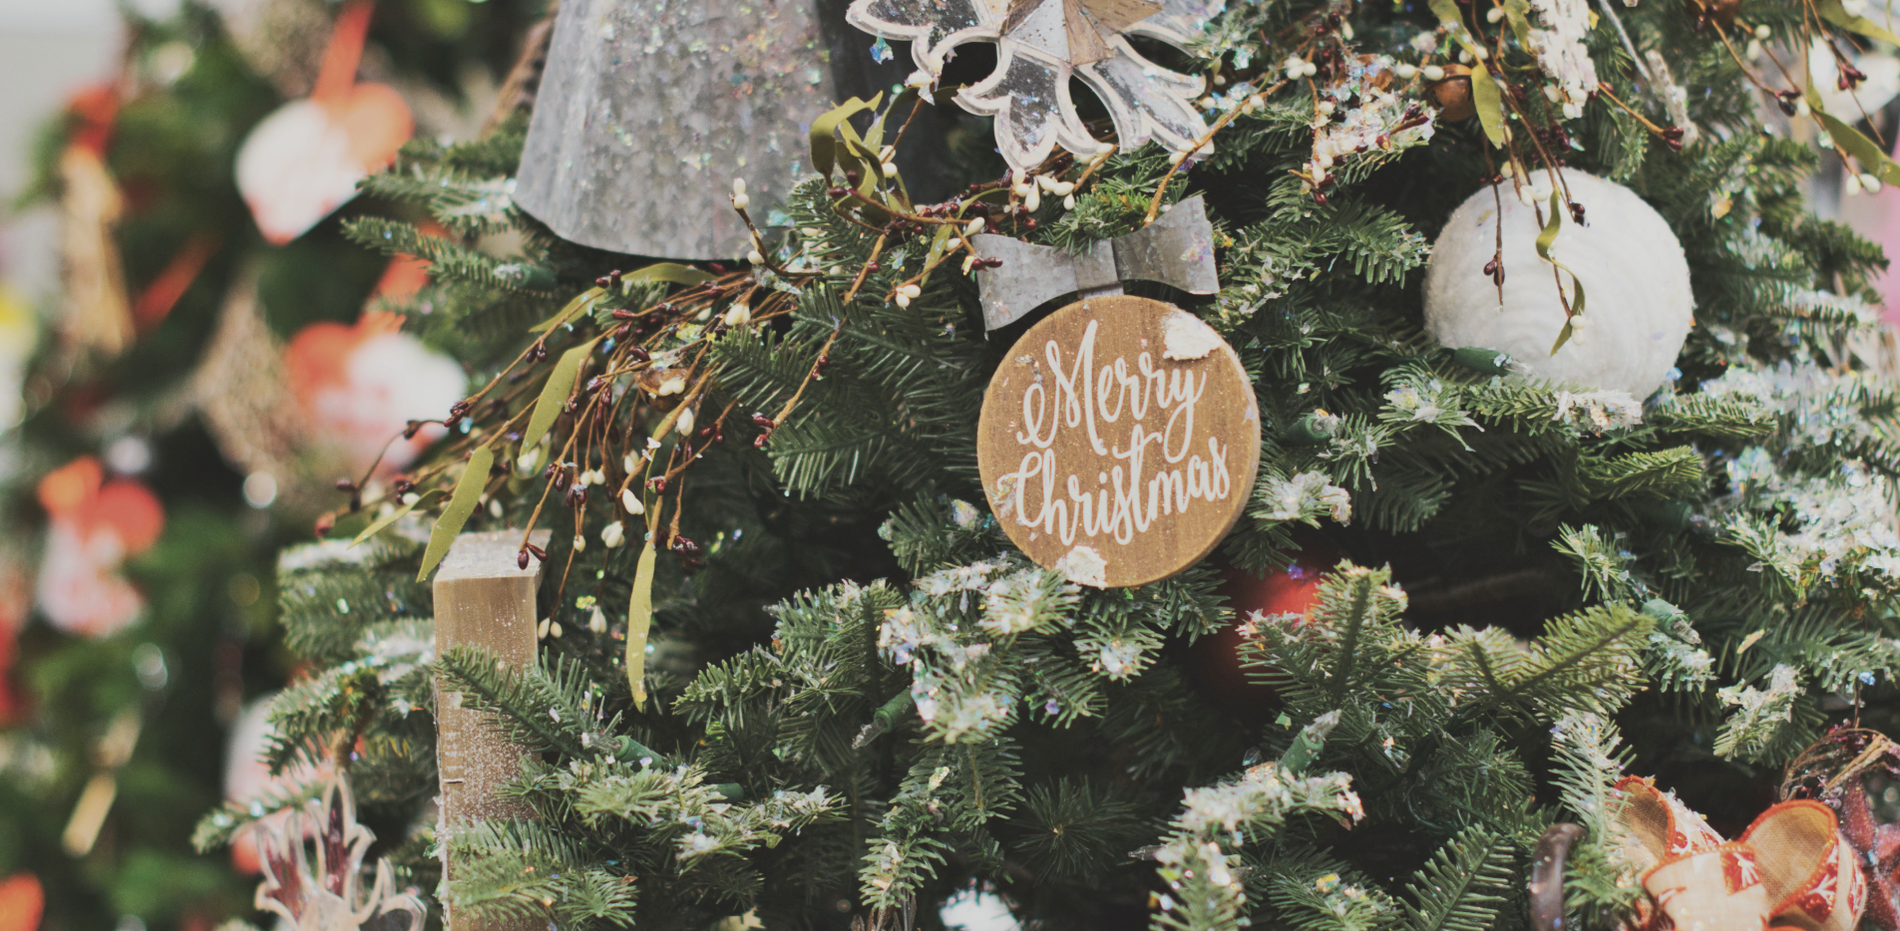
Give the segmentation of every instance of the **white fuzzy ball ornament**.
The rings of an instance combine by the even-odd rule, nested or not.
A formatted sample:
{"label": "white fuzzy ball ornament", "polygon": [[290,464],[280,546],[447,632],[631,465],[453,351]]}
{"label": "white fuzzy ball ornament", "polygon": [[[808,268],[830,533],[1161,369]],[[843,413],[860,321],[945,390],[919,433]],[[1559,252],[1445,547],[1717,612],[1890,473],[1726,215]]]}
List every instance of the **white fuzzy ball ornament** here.
{"label": "white fuzzy ball ornament", "polygon": [[[1507,353],[1524,376],[1576,388],[1626,391],[1640,401],[1664,383],[1692,326],[1693,301],[1688,267],[1681,245],[1663,218],[1630,189],[1579,171],[1562,169],[1571,197],[1584,208],[1586,225],[1576,225],[1567,211],[1551,252],[1585,286],[1585,309],[1569,341],[1553,355],[1551,351],[1567,319],[1551,264],[1537,255],[1536,240],[1542,230],[1535,211],[1516,196],[1510,183],[1476,192],[1454,212],[1435,244],[1425,286],[1426,331],[1448,348],[1478,347]],[[1496,253],[1500,221],[1502,225],[1503,296],[1484,269]],[[1563,276],[1566,293],[1571,289],[1570,275]],[[1540,205],[1548,213],[1548,194]]]}

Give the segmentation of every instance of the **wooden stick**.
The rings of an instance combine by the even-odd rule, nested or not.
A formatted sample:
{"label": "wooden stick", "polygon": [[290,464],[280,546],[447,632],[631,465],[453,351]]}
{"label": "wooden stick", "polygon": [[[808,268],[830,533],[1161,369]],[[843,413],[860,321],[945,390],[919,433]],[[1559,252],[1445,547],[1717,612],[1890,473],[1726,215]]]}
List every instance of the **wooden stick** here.
{"label": "wooden stick", "polygon": [[[519,538],[511,531],[459,535],[439,568],[434,583],[436,654],[458,646],[477,646],[495,653],[501,663],[519,667],[534,663],[537,649],[537,597],[542,575],[541,560],[530,560],[527,569],[518,568]],[[454,865],[446,851],[452,833],[480,820],[526,819],[533,816],[523,804],[499,797],[498,789],[518,776],[523,750],[501,737],[485,714],[462,708],[462,693],[449,689],[439,677],[436,684],[441,819],[437,839],[443,844],[445,876],[453,877]],[[486,919],[455,911],[445,902],[444,927],[451,931],[540,931],[546,921]],[[539,547],[547,543],[552,531],[540,530],[530,536]]]}

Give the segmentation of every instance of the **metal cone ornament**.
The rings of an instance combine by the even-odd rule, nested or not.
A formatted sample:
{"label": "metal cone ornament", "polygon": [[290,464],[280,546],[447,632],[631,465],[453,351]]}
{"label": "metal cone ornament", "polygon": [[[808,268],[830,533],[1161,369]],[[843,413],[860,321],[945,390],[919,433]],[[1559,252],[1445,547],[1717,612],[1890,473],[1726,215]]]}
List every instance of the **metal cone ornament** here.
{"label": "metal cone ornament", "polygon": [[727,196],[734,177],[745,178],[753,202],[752,215],[765,222],[796,181],[808,176],[806,131],[812,122],[846,96],[872,93],[902,80],[902,71],[843,24],[839,0],[785,0],[772,4],[726,0],[565,0],[560,7],[518,175],[514,202],[566,240],[612,252],[690,260],[731,259],[750,248],[748,234]]}

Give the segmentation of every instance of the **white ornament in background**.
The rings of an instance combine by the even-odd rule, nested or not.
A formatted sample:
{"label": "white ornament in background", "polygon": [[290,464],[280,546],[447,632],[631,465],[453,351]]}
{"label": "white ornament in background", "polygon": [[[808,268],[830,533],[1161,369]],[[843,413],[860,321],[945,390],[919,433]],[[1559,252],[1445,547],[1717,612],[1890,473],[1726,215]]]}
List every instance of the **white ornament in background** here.
{"label": "white ornament in background", "polygon": [[[467,375],[453,360],[426,347],[421,341],[406,333],[385,333],[367,340],[352,353],[347,364],[348,381],[333,393],[320,395],[316,400],[322,421],[337,428],[337,438],[349,446],[359,461],[371,459],[370,437],[379,448],[392,435],[401,432],[410,419],[430,419],[457,402],[465,392]],[[396,467],[406,465],[435,434],[431,433],[420,442],[400,442],[388,450]]]}
{"label": "white ornament in background", "polygon": [[[1641,400],[1663,385],[1692,326],[1693,299],[1687,262],[1680,244],[1665,219],[1628,188],[1575,170],[1563,169],[1571,197],[1585,209],[1587,225],[1578,227],[1567,213],[1551,254],[1580,279],[1586,291],[1585,323],[1554,356],[1550,351],[1566,321],[1551,265],[1536,254],[1536,241],[1542,225],[1533,209],[1515,197],[1507,180],[1495,195],[1490,188],[1477,191],[1455,211],[1436,242],[1425,285],[1426,330],[1447,348],[1479,347],[1509,353],[1521,374],[1563,386],[1624,391]],[[1495,253],[1502,205],[1503,298],[1484,269]]]}
{"label": "white ornament in background", "polygon": [[280,246],[298,237],[357,195],[357,183],[393,161],[398,147],[409,138],[413,123],[406,105],[397,93],[384,85],[362,84],[349,89],[348,98],[328,103],[311,100],[290,101],[259,123],[240,147],[235,168],[236,183],[266,240]]}
{"label": "white ornament in background", "polygon": [[956,102],[971,113],[994,116],[997,146],[1010,166],[1025,171],[1038,166],[1058,145],[1082,157],[1092,157],[1103,149],[1076,114],[1068,82],[1077,77],[1108,107],[1122,150],[1129,151],[1152,139],[1174,150],[1186,151],[1207,128],[1193,104],[1204,88],[1201,78],[1169,71],[1145,59],[1128,42],[1127,35],[1150,37],[1185,49],[1227,5],[1224,0],[854,0],[846,17],[853,26],[883,38],[911,41],[914,62],[935,81],[957,44],[991,40],[997,45],[998,67],[986,79],[958,93]]}
{"label": "white ornament in background", "polygon": [[141,593],[118,571],[127,554],[122,539],[111,526],[88,526],[76,521],[55,520],[49,524],[35,593],[37,608],[55,628],[71,634],[96,638],[111,636],[136,621],[146,606]]}
{"label": "white ornament in background", "polygon": [[10,428],[19,422],[25,412],[23,388],[27,365],[38,342],[39,323],[36,314],[26,301],[10,288],[5,281],[0,281],[0,429]]}
{"label": "white ornament in background", "polygon": [[1000,897],[987,890],[967,888],[946,900],[938,915],[946,928],[964,931],[1020,931],[1021,926]]}
{"label": "white ornament in background", "polygon": [[[280,774],[273,776],[266,758],[267,749],[279,736],[269,719],[271,701],[278,693],[271,693],[246,705],[232,726],[226,745],[226,760],[223,780],[225,801],[234,802],[264,798],[273,793],[289,793],[301,786],[328,780],[335,774],[332,765],[326,761],[319,766],[301,761],[293,764]],[[254,828],[242,832],[232,840],[233,862],[242,873],[254,874],[262,870],[257,842],[261,832]],[[294,809],[285,809],[266,816],[258,822],[283,832],[296,813]]]}
{"label": "white ornament in background", "polygon": [[303,411],[309,415],[312,438],[334,445],[349,455],[351,469],[366,469],[380,457],[382,470],[393,471],[408,465],[420,452],[446,432],[440,425],[429,424],[410,439],[396,439],[410,421],[435,419],[464,396],[468,376],[454,360],[432,350],[411,334],[391,329],[386,316],[372,314],[351,328],[333,323],[315,324],[294,336],[285,356],[291,360],[291,385]]}

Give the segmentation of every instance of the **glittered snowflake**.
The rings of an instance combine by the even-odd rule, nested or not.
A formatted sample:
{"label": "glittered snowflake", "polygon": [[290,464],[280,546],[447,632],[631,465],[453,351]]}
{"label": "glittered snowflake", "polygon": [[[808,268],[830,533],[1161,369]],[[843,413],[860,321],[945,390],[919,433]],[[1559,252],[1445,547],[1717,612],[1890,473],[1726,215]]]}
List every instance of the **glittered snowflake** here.
{"label": "glittered snowflake", "polygon": [[416,895],[395,892],[392,870],[387,860],[376,860],[371,886],[364,888],[364,858],[375,836],[356,821],[353,797],[346,776],[338,775],[319,799],[309,799],[303,811],[291,810],[289,820],[281,825],[261,821],[256,827],[264,877],[255,897],[255,907],[278,916],[278,929],[299,931],[421,931],[425,910]]}
{"label": "glittered snowflake", "polygon": [[853,25],[882,39],[909,40],[918,67],[934,81],[958,44],[992,40],[998,48],[998,67],[986,79],[961,91],[955,100],[970,112],[994,117],[999,150],[1011,167],[1028,171],[1048,157],[1057,145],[1079,155],[1092,156],[1104,149],[1078,117],[1070,91],[1070,77],[1078,78],[1103,101],[1110,113],[1121,147],[1128,151],[1152,139],[1178,152],[1190,149],[1207,125],[1192,103],[1203,89],[1202,79],[1164,69],[1140,55],[1127,38],[1142,35],[1185,49],[1225,7],[1226,0],[854,0],[847,17]]}

